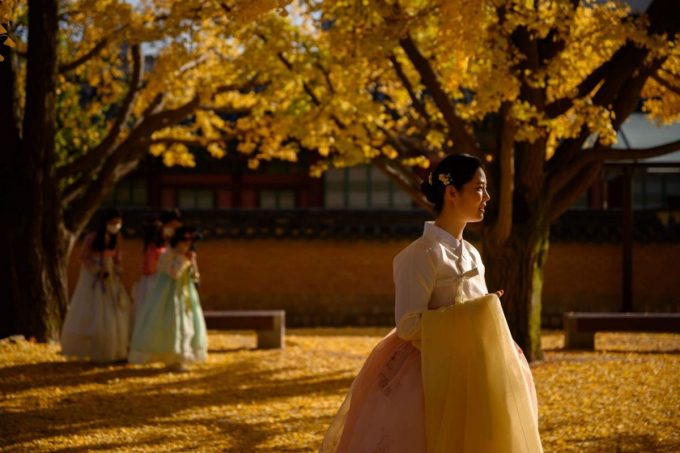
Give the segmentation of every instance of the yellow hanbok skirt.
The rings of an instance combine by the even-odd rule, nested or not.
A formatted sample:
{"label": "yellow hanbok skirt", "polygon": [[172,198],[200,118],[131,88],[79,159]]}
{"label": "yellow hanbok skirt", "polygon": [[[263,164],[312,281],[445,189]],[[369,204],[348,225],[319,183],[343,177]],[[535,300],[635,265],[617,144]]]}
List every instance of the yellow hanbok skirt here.
{"label": "yellow hanbok skirt", "polygon": [[421,349],[402,339],[393,330],[374,348],[352,385],[340,409],[327,430],[319,453],[371,452],[400,453],[542,453],[538,429],[538,415],[536,395],[531,371],[525,357],[515,347],[498,299],[495,295],[488,295],[451,306],[422,313]]}

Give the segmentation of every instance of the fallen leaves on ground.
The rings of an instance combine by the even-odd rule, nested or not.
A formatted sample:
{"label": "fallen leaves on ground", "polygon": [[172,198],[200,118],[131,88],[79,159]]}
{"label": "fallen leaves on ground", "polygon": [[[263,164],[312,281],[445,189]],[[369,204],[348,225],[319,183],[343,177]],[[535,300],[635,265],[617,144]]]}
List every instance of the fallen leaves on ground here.
{"label": "fallen leaves on ground", "polygon": [[[163,366],[101,365],[65,361],[59,354],[59,346],[0,340],[0,449],[4,452],[46,452],[121,451],[160,452],[183,451],[247,453],[254,452],[315,452],[326,429],[366,356],[388,329],[373,328],[331,329],[289,329],[286,350],[253,350],[256,336],[246,333],[210,333],[211,352],[208,362],[191,366],[191,373],[168,373]],[[532,366],[539,399],[541,435],[546,452],[680,452],[680,334],[597,334],[595,351],[564,351],[562,332],[548,331],[542,336],[547,359]]]}

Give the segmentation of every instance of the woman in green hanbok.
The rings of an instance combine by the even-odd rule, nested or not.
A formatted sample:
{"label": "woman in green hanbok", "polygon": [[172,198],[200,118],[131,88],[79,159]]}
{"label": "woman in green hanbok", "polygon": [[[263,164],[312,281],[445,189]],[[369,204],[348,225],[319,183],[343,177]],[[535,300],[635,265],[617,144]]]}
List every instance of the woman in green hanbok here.
{"label": "woman in green hanbok", "polygon": [[195,235],[187,227],[180,227],[176,232],[170,243],[171,247],[161,255],[158,265],[158,276],[152,288],[147,294],[135,321],[128,360],[134,364],[143,364],[157,362],[165,363],[172,371],[187,371],[185,363],[205,361],[207,354],[207,335],[205,323],[195,283],[199,278],[196,255],[190,248]]}

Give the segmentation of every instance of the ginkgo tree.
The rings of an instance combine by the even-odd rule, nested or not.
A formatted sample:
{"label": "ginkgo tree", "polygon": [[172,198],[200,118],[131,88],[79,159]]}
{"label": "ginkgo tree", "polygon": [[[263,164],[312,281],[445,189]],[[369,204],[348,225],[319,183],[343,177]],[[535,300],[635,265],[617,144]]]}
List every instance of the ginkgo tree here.
{"label": "ginkgo tree", "polygon": [[121,0],[32,0],[17,2],[4,0],[0,6],[2,24],[0,54],[0,123],[3,230],[2,280],[7,290],[1,306],[0,337],[18,333],[44,341],[58,337],[67,304],[67,264],[73,245],[104,198],[121,178],[128,174],[149,151],[162,155],[166,164],[193,165],[190,149],[200,146],[219,158],[225,153],[228,143],[238,135],[233,124],[224,121],[224,114],[249,114],[255,87],[266,87],[268,81],[240,61],[243,52],[238,30],[277,4],[266,0],[256,9],[207,1],[179,2],[152,0],[129,3]]}
{"label": "ginkgo tree", "polygon": [[[617,131],[641,101],[652,119],[661,122],[679,121],[678,10],[672,0],[653,0],[645,14],[633,14],[625,4],[611,2],[490,0],[330,0],[174,1],[149,0],[133,6],[119,0],[65,2],[31,0],[16,9],[8,31],[16,46],[1,49],[7,60],[0,68],[0,136],[10,152],[2,154],[5,210],[10,213],[11,234],[3,235],[9,258],[5,276],[11,299],[3,331],[17,331],[45,339],[57,332],[66,303],[65,262],[75,240],[105,195],[149,150],[169,164],[192,165],[191,148],[199,146],[220,157],[233,138],[239,152],[249,155],[252,169],[262,160],[296,160],[302,151],[319,156],[310,171],[319,177],[327,168],[371,164],[387,174],[421,206],[431,209],[420,193],[421,178],[413,170],[454,151],[474,154],[485,160],[493,200],[478,233],[482,236],[489,288],[507,290],[502,303],[514,335],[530,359],[540,358],[540,306],[550,222],[578,200],[596,177],[605,160],[655,156],[678,149],[679,142],[644,150],[613,150]],[[159,45],[151,73],[144,74],[143,43]],[[222,113],[241,113],[236,123],[224,122]],[[28,289],[20,282],[42,282]]]}
{"label": "ginkgo tree", "polygon": [[680,121],[680,56],[677,44],[680,21],[679,9],[673,0],[653,0],[645,13],[635,13],[624,3],[569,0],[537,1],[509,0],[478,1],[396,0],[311,0],[296,2],[293,15],[264,15],[251,24],[245,51],[264,74],[277,74],[270,88],[280,93],[270,98],[267,114],[242,120],[268,127],[273,136],[253,135],[239,146],[257,151],[252,160],[285,157],[284,147],[315,151],[320,158],[310,171],[318,175],[328,168],[372,164],[387,174],[425,208],[431,208],[419,192],[421,178],[413,167],[425,167],[448,152],[466,152],[485,160],[492,198],[484,224],[475,227],[482,239],[489,288],[506,290],[502,303],[513,334],[530,359],[541,358],[540,320],[543,273],[548,253],[550,224],[575,203],[595,180],[606,160],[653,157],[680,149],[680,141],[645,149],[613,149],[619,128],[641,103],[652,121],[667,123]]}

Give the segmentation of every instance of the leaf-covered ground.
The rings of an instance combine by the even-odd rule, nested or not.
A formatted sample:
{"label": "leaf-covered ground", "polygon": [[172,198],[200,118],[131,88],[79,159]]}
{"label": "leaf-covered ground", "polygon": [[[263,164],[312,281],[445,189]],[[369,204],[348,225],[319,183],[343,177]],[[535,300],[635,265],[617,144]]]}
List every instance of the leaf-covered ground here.
{"label": "leaf-covered ground", "polygon": [[[362,362],[387,328],[289,330],[285,351],[249,351],[255,342],[254,334],[210,332],[211,353],[207,363],[193,366],[191,373],[170,374],[161,366],[134,366],[123,364],[101,366],[64,361],[57,346],[0,340],[0,452],[169,451],[233,452],[315,452],[326,428]],[[680,335],[653,334],[597,334],[595,352],[563,352],[560,332],[545,332],[543,338],[546,360],[532,366],[538,392],[541,434],[545,452],[680,452]]]}

